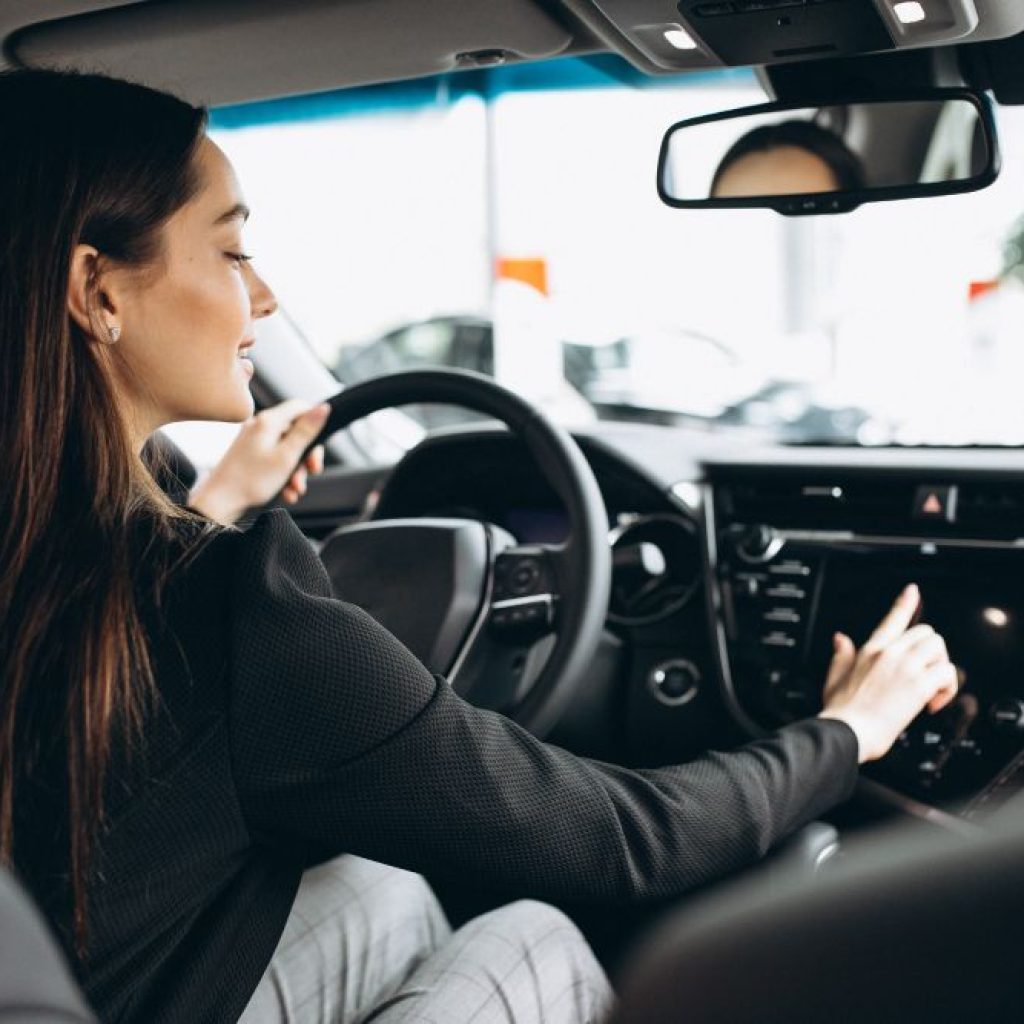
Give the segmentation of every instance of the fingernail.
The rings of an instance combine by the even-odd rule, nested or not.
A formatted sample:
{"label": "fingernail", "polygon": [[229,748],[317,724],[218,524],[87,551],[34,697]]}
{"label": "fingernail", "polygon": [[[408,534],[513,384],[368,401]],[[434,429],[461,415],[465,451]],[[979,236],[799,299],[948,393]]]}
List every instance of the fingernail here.
{"label": "fingernail", "polygon": [[321,418],[325,418],[330,414],[331,406],[327,403],[322,403],[315,407],[315,411]]}
{"label": "fingernail", "polygon": [[916,584],[910,584],[905,587],[902,596],[905,598],[909,598],[918,594],[918,588]]}

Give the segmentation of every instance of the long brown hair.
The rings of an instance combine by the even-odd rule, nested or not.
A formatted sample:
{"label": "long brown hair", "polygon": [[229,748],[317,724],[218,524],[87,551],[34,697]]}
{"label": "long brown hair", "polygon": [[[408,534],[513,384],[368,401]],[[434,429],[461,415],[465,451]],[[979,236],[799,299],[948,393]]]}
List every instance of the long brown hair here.
{"label": "long brown hair", "polygon": [[0,862],[14,860],[15,789],[56,741],[66,767],[68,856],[74,945],[85,956],[90,860],[102,814],[105,776],[114,743],[138,735],[154,686],[135,580],[141,541],[149,555],[183,533],[178,524],[190,516],[170,503],[133,450],[108,377],[96,355],[97,342],[75,324],[67,312],[70,260],[76,244],[89,243],[111,264],[145,268],[159,263],[161,227],[197,190],[193,158],[206,124],[205,112],[166,94],[101,76],[52,71],[19,71],[0,74],[0,383],[0,807]]}

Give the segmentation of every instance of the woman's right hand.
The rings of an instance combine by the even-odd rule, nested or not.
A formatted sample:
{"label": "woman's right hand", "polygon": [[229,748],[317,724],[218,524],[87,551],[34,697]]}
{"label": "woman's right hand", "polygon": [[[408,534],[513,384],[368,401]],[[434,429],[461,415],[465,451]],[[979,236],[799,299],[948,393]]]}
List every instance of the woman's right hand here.
{"label": "woman's right hand", "polygon": [[958,684],[957,670],[949,660],[944,640],[928,625],[910,626],[921,598],[918,588],[911,584],[900,595],[888,614],[858,652],[849,637],[837,632],[834,638],[834,653],[824,690],[824,708],[819,717],[844,721],[856,734],[859,746],[859,763],[874,760],[886,754],[900,734],[926,706],[933,714],[949,703],[955,696]]}

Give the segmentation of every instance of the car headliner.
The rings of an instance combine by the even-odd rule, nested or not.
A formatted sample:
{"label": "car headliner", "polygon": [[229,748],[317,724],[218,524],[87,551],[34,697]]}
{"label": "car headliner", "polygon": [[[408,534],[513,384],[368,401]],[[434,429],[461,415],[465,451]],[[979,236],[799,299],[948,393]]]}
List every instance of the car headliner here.
{"label": "car headliner", "polygon": [[[204,0],[4,0],[0,6],[0,66],[68,66],[102,71],[171,90],[193,101],[213,106],[431,75],[479,65],[464,54],[500,50],[506,63],[599,52],[616,52],[640,70],[653,75],[721,67],[722,61],[706,50],[680,52],[676,61],[654,60],[639,44],[638,30],[681,19],[672,0],[430,0],[360,0],[342,3],[333,0]],[[944,31],[945,42],[974,43],[1005,38],[1024,31],[1024,0],[949,0],[949,6],[978,14],[973,28]],[[936,43],[935,32],[915,40],[900,39],[896,47],[910,49]],[[883,0],[873,0],[891,26],[894,14]]]}

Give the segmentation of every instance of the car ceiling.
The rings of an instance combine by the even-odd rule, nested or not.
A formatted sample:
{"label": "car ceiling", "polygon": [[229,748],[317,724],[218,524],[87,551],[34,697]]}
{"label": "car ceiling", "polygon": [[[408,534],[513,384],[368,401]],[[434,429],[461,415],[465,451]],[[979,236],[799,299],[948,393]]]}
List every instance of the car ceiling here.
{"label": "car ceiling", "polygon": [[[892,0],[591,0],[363,0],[0,0],[0,66],[59,66],[101,71],[171,90],[196,102],[212,106],[432,75],[462,68],[540,60],[560,55],[615,52],[649,75],[705,70],[724,65],[769,65],[947,45],[982,43],[1024,34],[1024,0],[918,0],[927,15],[923,21],[902,26],[894,13]],[[678,51],[665,42],[664,29],[673,24],[687,29],[697,48]]]}

